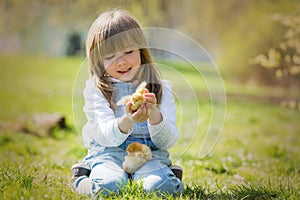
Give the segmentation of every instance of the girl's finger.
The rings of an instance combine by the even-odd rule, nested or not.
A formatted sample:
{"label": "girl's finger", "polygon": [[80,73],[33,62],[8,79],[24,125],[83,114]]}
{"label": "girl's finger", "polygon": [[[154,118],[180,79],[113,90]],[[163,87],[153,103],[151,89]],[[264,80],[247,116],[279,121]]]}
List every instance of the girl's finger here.
{"label": "girl's finger", "polygon": [[139,109],[134,113],[131,115],[133,119],[137,122],[142,122],[146,120],[147,118],[147,109],[145,109],[145,105],[143,105],[145,104],[141,105]]}
{"label": "girl's finger", "polygon": [[142,104],[140,108],[140,116],[146,115],[147,113],[145,104]]}
{"label": "girl's finger", "polygon": [[130,101],[127,105],[126,103],[125,110],[125,112],[128,113],[130,113],[131,108],[132,104]]}
{"label": "girl's finger", "polygon": [[149,90],[146,88],[145,87],[144,93],[149,93]]}
{"label": "girl's finger", "polygon": [[156,99],[155,95],[152,95],[150,92],[149,95],[147,94],[144,95],[144,99],[147,101],[152,101],[152,99]]}
{"label": "girl's finger", "polygon": [[157,102],[156,98],[145,98],[147,103],[156,104]]}
{"label": "girl's finger", "polygon": [[142,115],[147,115],[147,107],[144,103],[143,106],[142,111],[143,109]]}
{"label": "girl's finger", "polygon": [[155,94],[153,93],[146,93],[145,92],[144,97],[150,97],[155,98]]}
{"label": "girl's finger", "polygon": [[136,118],[137,118],[141,115],[142,111],[142,106],[144,105],[141,105],[138,109],[138,110],[131,115]]}

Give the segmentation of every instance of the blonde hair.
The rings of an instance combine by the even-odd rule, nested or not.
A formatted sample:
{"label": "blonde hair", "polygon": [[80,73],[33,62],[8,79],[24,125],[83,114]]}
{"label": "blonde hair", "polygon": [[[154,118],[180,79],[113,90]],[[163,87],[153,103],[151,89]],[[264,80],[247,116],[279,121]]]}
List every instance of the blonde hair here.
{"label": "blonde hair", "polygon": [[141,64],[140,69],[135,78],[137,79],[139,84],[143,81],[147,81],[147,89],[151,92],[155,93],[158,103],[161,102],[162,89],[160,75],[153,62],[151,56],[150,51],[147,47],[147,43],[144,35],[137,21],[126,11],[118,9],[102,13],[94,22],[88,32],[86,43],[86,50],[90,74],[96,82],[97,86],[103,94],[110,104],[111,108],[115,108],[115,104],[112,100],[113,85],[111,82],[110,78],[106,72],[103,63],[103,57],[108,54],[123,50],[129,47],[139,48],[140,52]]}

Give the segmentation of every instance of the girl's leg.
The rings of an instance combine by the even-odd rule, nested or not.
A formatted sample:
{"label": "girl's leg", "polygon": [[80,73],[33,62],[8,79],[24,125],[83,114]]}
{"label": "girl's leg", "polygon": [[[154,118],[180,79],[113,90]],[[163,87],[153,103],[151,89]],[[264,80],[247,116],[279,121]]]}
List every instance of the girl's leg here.
{"label": "girl's leg", "polygon": [[142,182],[144,189],[149,192],[150,191],[154,191],[158,193],[162,193],[177,194],[183,192],[183,185],[181,181],[177,178],[176,178],[171,170],[167,165],[162,163],[159,159],[152,159],[144,164],[141,168],[139,168],[133,176],[133,180],[135,180],[139,182]]}
{"label": "girl's leg", "polygon": [[128,179],[128,175],[122,169],[119,165],[111,161],[106,161],[104,162],[99,162],[92,167],[91,173],[89,177],[83,176],[78,178],[74,184],[76,191],[82,194],[89,195],[94,195],[100,192],[105,195],[109,195],[111,191],[112,192],[118,192],[120,185],[127,183]]}

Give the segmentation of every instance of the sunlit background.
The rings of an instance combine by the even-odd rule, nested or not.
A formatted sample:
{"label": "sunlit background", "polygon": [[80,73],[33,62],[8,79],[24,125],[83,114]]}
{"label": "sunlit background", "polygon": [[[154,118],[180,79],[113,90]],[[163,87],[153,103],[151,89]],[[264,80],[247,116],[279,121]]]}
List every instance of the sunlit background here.
{"label": "sunlit background", "polygon": [[[127,0],[113,1],[101,0],[0,0],[0,161],[0,196],[6,199],[80,199],[68,186],[71,174],[70,167],[86,155],[86,150],[79,139],[80,129],[76,123],[74,111],[82,112],[82,91],[87,73],[84,45],[88,29],[100,13],[116,8],[126,9],[138,20],[143,27],[161,27],[181,33],[204,48],[209,56],[199,57],[195,51],[180,40],[168,38],[170,42],[164,49],[179,49],[200,65],[201,75],[189,60],[177,59],[182,55],[174,55],[170,52],[159,49],[153,52],[154,57],[164,76],[173,81],[175,99],[178,107],[177,117],[180,134],[177,144],[170,149],[172,162],[183,167],[185,188],[184,199],[272,199],[299,199],[300,184],[300,124],[300,0]],[[213,117],[213,113],[225,105],[226,116],[222,133],[212,139],[216,139],[214,149],[204,158],[199,158],[199,150]],[[36,120],[45,117],[39,113],[59,113],[66,121],[66,127],[52,127],[46,131],[36,126],[41,122]],[[219,102],[212,99],[212,93],[208,89],[220,83],[219,75],[209,70],[215,66],[219,70],[225,89],[226,101]],[[134,187],[111,198],[155,199],[153,195],[148,196]],[[220,93],[216,90],[214,95],[218,98]],[[223,125],[223,112],[219,116]],[[210,62],[209,55],[214,62]],[[86,120],[83,114],[81,119]]]}
{"label": "sunlit background", "polygon": [[161,27],[168,28],[182,32],[193,38],[207,49],[217,62],[220,69],[225,73],[238,81],[247,82],[254,84],[274,84],[279,77],[282,84],[294,84],[294,81],[284,79],[299,78],[299,67],[300,63],[299,46],[299,12],[300,8],[298,0],[256,1],[232,0],[224,1],[170,0],[136,1],[116,1],[94,0],[88,1],[80,0],[44,1],[32,0],[28,1],[8,0],[2,0],[0,6],[1,13],[0,24],[0,53],[13,54],[27,53],[59,57],[70,55],[84,55],[84,42],[89,27],[95,18],[102,12],[117,7],[127,9],[138,19],[142,26]]}

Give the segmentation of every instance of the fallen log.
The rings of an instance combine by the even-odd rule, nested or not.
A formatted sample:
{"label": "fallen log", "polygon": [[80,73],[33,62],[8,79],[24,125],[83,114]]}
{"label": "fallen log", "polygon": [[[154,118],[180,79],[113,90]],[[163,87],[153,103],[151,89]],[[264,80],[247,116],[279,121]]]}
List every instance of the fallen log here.
{"label": "fallen log", "polygon": [[65,117],[62,115],[58,113],[36,113],[38,114],[33,114],[29,116],[27,115],[21,115],[16,121],[12,122],[0,122],[0,130],[4,131],[8,131],[21,132],[28,133],[39,137],[52,136],[54,130],[57,129],[65,129],[67,128],[66,121]]}

